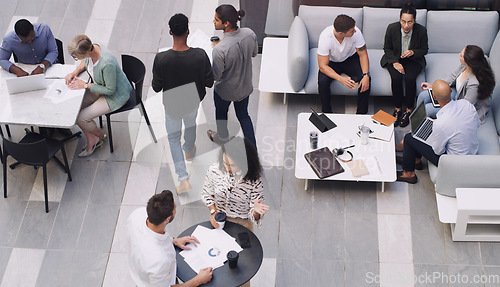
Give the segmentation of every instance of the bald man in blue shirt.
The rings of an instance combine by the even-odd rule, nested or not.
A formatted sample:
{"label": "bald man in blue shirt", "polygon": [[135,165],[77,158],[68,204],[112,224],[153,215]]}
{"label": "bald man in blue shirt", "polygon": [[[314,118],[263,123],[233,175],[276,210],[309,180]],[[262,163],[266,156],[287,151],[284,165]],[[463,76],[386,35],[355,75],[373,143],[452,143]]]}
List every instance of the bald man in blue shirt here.
{"label": "bald man in blue shirt", "polygon": [[39,23],[31,24],[27,19],[21,19],[15,23],[15,30],[9,33],[4,37],[0,51],[0,66],[6,70],[17,75],[18,77],[30,75],[28,73],[9,61],[12,53],[16,55],[19,63],[30,64],[39,64],[30,74],[42,74],[51,65],[56,62],[58,55],[57,45],[55,39],[49,26],[43,23]]}

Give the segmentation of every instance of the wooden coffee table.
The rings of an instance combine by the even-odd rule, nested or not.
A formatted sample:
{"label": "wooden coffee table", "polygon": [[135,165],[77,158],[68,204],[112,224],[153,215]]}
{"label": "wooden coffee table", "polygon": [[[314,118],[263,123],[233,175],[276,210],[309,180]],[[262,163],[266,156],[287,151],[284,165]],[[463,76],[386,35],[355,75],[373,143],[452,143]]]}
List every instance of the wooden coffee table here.
{"label": "wooden coffee table", "polygon": [[317,128],[308,120],[311,113],[300,113],[298,116],[296,145],[295,176],[299,179],[305,179],[305,189],[307,190],[309,180],[320,180],[314,172],[305,159],[304,154],[312,151],[310,146],[309,133],[312,131],[317,131],[319,135],[318,142],[318,148],[327,147],[331,150],[335,148],[345,147],[355,145],[354,147],[348,149],[353,155],[353,159],[363,159],[371,173],[360,177],[354,177],[346,163],[340,162],[345,170],[344,172],[322,179],[324,180],[360,181],[377,182],[381,182],[381,190],[384,191],[384,182],[394,182],[396,178],[395,145],[394,140],[394,132],[389,142],[370,138],[367,145],[361,145],[360,138],[356,133],[359,131],[358,127],[364,124],[370,124],[372,120],[370,115],[334,114],[326,114],[337,126],[337,127],[324,133],[319,132]]}

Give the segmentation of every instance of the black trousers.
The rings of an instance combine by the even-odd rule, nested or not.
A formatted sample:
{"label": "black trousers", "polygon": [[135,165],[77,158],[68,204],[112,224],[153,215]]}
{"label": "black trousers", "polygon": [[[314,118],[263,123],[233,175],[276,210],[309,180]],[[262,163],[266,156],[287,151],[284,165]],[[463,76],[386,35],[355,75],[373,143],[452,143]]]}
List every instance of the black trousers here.
{"label": "black trousers", "polygon": [[[405,98],[405,104],[408,109],[412,109],[415,107],[416,89],[416,79],[418,75],[421,71],[423,67],[416,62],[410,59],[400,59],[399,61],[403,66],[405,73],[406,74],[402,74],[394,68],[392,64],[387,64],[387,70],[389,71],[391,78],[391,85],[395,107],[397,108],[401,108],[403,103],[403,98]],[[404,80],[406,98],[404,97],[403,90],[403,82]]]}
{"label": "black trousers", "polygon": [[440,155],[436,155],[432,147],[414,138],[411,133],[407,133],[404,138],[403,161],[402,167],[404,171],[415,171],[415,160],[418,158],[424,157],[432,163],[437,166],[439,161]]}
{"label": "black trousers", "polygon": [[[329,65],[335,72],[339,74],[344,73],[351,77],[352,81],[359,82],[362,78],[362,74],[363,74],[360,63],[359,56],[356,52],[354,55],[348,58],[342,62],[334,62],[330,61]],[[318,78],[319,93],[321,98],[322,108],[322,112],[327,113],[332,113],[331,100],[331,96],[330,85],[333,79],[319,71]],[[368,100],[370,89],[367,90],[361,93],[359,88],[358,91],[357,114],[366,114],[368,111]]]}

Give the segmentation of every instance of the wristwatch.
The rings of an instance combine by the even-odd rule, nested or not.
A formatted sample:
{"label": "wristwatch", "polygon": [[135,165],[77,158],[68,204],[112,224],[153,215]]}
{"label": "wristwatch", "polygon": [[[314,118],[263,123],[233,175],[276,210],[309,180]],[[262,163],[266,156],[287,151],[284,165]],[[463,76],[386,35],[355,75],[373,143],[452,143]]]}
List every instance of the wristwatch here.
{"label": "wristwatch", "polygon": [[210,213],[212,216],[215,212],[216,214],[216,209],[214,208],[215,209],[210,209]]}
{"label": "wristwatch", "polygon": [[370,77],[370,73],[368,71],[367,73],[363,73],[362,76],[363,78],[366,74],[369,78]]}
{"label": "wristwatch", "polygon": [[42,68],[42,69],[44,73],[46,68],[44,64],[39,64],[38,67]]}

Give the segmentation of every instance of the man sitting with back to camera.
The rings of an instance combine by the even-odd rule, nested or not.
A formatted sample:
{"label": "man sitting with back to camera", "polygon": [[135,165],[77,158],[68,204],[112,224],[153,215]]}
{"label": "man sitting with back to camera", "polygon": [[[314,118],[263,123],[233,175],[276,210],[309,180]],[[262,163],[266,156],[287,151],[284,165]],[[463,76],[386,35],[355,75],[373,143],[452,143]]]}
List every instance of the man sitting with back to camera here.
{"label": "man sitting with back to camera", "polygon": [[403,141],[396,145],[396,151],[403,151],[403,157],[396,157],[396,162],[402,163],[403,171],[397,171],[397,181],[401,181],[413,184],[417,183],[417,177],[415,174],[415,169],[423,169],[421,158],[423,156],[435,165],[438,166],[439,159],[442,154],[463,155],[473,155],[477,153],[479,145],[477,135],[477,131],[480,125],[479,118],[475,108],[471,103],[464,99],[455,101],[451,101],[451,88],[444,80],[436,80],[432,86],[434,98],[438,101],[441,108],[437,115],[437,119],[433,122],[432,131],[428,139],[429,145],[414,138],[411,133],[406,134]]}
{"label": "man sitting with back to camera", "polygon": [[[370,85],[369,62],[366,46],[362,33],[355,25],[355,20],[349,16],[343,14],[336,17],[334,21],[333,26],[329,26],[323,30],[319,37],[317,55],[318,53],[318,64],[319,68],[318,77],[319,92],[322,105],[322,112],[327,113],[332,113],[330,84],[333,80],[337,80],[349,89],[353,89],[358,88],[357,114],[366,114],[368,111],[368,99],[370,91]],[[347,76],[340,76],[341,72],[347,74]]]}
{"label": "man sitting with back to camera", "polygon": [[[15,23],[14,30],[9,33],[4,37],[0,50],[0,66],[7,71],[21,77],[30,75],[20,67],[9,61],[12,54],[15,53],[18,63],[38,65],[31,73],[31,75],[42,74],[46,71],[46,69],[56,62],[58,57],[58,51],[56,42],[52,32],[49,26],[43,23],[37,23],[33,24],[25,19],[20,19]],[[68,129],[56,129],[62,134],[67,136],[73,133]]]}

